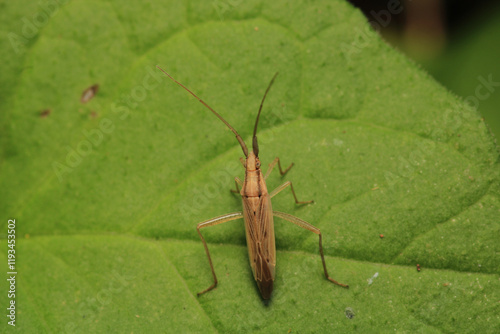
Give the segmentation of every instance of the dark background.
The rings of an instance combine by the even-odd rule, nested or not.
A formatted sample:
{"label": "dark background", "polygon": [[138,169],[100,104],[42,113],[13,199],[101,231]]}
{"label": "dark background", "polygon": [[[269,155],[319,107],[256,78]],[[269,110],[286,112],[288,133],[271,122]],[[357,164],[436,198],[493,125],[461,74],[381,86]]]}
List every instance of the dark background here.
{"label": "dark background", "polygon": [[[392,14],[388,17],[383,15],[389,13],[388,8],[397,0],[350,0],[351,3],[361,9],[369,21],[377,22],[377,16],[384,20],[379,31],[385,40],[417,62],[439,82],[456,94],[464,98],[475,95],[476,88],[480,83],[478,76],[486,79],[490,76],[494,82],[500,82],[500,2],[491,0],[467,0],[463,1],[451,0],[400,0],[400,5],[403,9],[399,14]],[[499,141],[500,135],[500,83],[486,99],[480,101],[478,108],[490,130]]]}

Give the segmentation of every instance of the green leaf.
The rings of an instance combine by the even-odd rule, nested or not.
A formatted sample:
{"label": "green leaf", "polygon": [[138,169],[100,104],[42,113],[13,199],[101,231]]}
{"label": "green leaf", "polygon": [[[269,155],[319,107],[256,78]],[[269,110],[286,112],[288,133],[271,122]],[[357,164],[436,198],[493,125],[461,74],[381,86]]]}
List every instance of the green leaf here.
{"label": "green leaf", "polygon": [[[0,243],[1,262],[7,263],[7,221],[16,220],[16,328],[21,333],[226,332],[461,332],[498,332],[500,328],[500,255],[498,218],[500,209],[499,158],[497,147],[477,112],[433,80],[409,60],[385,44],[368,26],[360,12],[343,1],[306,1],[287,4],[233,1],[165,3],[152,0],[131,5],[113,1],[74,1],[44,9],[27,1],[3,2],[0,27],[2,62],[0,112],[1,142],[0,210],[3,239]],[[316,235],[276,218],[277,272],[272,300],[267,305],[261,299],[248,264],[243,223],[237,221],[204,230],[219,279],[218,289],[197,297],[213,280],[195,224],[222,214],[241,210],[241,199],[229,192],[235,176],[244,177],[238,158],[243,154],[232,133],[209,111],[154,67],[158,64],[203,98],[249,141],[258,107],[268,82],[276,71],[280,73],[266,100],[259,128],[261,160],[265,166],[278,155],[284,164],[296,163],[283,179],[275,171],[268,179],[269,190],[291,179],[300,201],[314,199],[313,205],[296,206],[288,189],[273,198],[273,207],[306,220],[322,230],[327,266],[332,277],[351,286],[349,290],[337,287],[324,279]],[[98,83],[98,93],[87,104],[79,102],[83,91]],[[8,286],[5,279],[1,285],[0,304],[6,314]],[[23,37],[31,23],[35,35]],[[37,15],[48,12],[45,24]],[[16,34],[21,48],[12,46]]]}

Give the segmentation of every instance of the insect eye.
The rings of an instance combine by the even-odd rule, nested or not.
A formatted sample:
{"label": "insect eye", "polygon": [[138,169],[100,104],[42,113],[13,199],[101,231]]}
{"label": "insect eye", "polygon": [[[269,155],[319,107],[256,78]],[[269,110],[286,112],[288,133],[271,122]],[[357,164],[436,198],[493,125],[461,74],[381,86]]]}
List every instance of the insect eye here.
{"label": "insect eye", "polygon": [[261,165],[259,161],[256,162],[256,167],[260,167]]}

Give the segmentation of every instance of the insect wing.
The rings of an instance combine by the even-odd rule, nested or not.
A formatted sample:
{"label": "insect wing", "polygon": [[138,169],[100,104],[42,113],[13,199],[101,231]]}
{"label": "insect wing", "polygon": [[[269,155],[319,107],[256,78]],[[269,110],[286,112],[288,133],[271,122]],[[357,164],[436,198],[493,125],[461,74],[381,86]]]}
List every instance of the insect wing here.
{"label": "insect wing", "polygon": [[272,209],[269,195],[265,194],[258,198],[258,203],[252,206],[251,199],[243,197],[244,216],[245,222],[247,245],[249,253],[249,258],[254,277],[257,282],[262,295],[265,299],[269,298],[272,291],[272,283],[275,277],[276,254],[275,245],[274,227]]}
{"label": "insect wing", "polygon": [[275,240],[274,227],[273,212],[270,197],[267,193],[266,195],[261,196],[260,209],[260,232],[262,248],[262,255],[264,259],[268,264],[270,268],[271,276],[273,281],[275,277],[276,255]]}

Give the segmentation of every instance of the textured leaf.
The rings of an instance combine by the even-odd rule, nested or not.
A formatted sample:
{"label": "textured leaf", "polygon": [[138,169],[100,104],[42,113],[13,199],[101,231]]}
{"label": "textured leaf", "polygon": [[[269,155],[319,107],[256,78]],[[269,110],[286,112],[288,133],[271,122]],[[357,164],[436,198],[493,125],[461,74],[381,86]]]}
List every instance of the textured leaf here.
{"label": "textured leaf", "polygon": [[[234,1],[164,3],[152,0],[131,5],[113,1],[74,1],[53,7],[44,25],[34,17],[45,10],[29,2],[3,2],[1,28],[2,57],[1,98],[1,226],[6,232],[8,219],[16,219],[17,253],[17,330],[24,333],[221,332],[419,332],[496,332],[500,331],[499,282],[500,263],[499,230],[500,195],[498,150],[479,115],[371,31],[361,13],[342,1],[308,1],[284,4]],[[261,159],[265,165],[278,155],[286,166],[293,161],[296,166],[282,179],[276,171],[267,180],[270,190],[291,179],[300,200],[315,199],[312,205],[297,207],[288,189],[273,198],[273,208],[304,218],[322,230],[327,264],[331,276],[350,285],[349,291],[332,285],[323,276],[316,235],[276,218],[277,276],[272,299],[268,305],[262,301],[248,265],[243,224],[238,220],[205,231],[220,283],[216,290],[196,298],[196,293],[211,285],[210,269],[195,227],[197,223],[225,213],[241,210],[241,200],[229,192],[235,176],[244,176],[238,160],[242,153],[231,132],[205,108],[155,68],[159,64],[220,112],[248,141],[263,92],[275,71],[280,73],[266,101],[259,128]],[[81,93],[98,83],[98,92],[88,103],[80,103]],[[28,22],[38,22],[33,37],[23,37]],[[7,263],[7,241],[0,241],[1,262]],[[21,48],[12,47],[12,33],[21,38]],[[4,280],[0,302],[9,305]]]}

